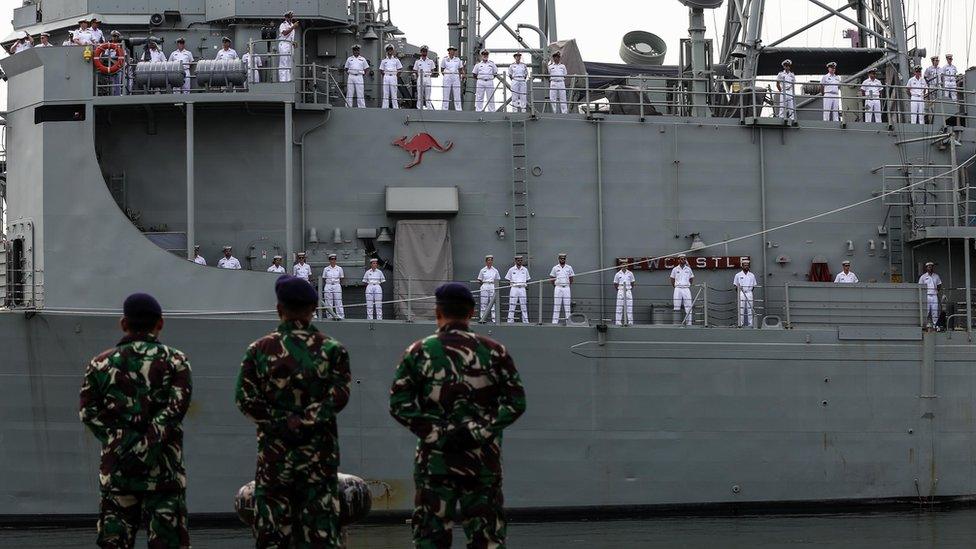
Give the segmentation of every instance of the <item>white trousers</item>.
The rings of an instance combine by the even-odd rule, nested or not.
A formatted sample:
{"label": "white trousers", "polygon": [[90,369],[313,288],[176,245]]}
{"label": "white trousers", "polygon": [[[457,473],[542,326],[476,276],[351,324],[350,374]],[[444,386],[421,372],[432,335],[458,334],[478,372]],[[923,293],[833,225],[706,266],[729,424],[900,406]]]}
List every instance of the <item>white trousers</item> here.
{"label": "white trousers", "polygon": [[791,94],[781,93],[780,100],[779,117],[785,119],[794,120],[796,119],[795,110],[795,96]]}
{"label": "white trousers", "polygon": [[912,96],[910,104],[911,112],[910,123],[915,124],[925,124],[925,101],[923,97],[919,96]]}
{"label": "white trousers", "polygon": [[520,308],[521,315],[523,323],[528,323],[527,295],[525,287],[511,287],[509,295],[509,304],[507,321],[510,323],[514,323],[516,306]]}
{"label": "white trousers", "polygon": [[881,112],[881,101],[878,99],[867,99],[865,102],[865,122],[872,123],[882,123]]}
{"label": "white trousers", "polygon": [[927,318],[934,327],[937,323],[939,318],[940,312],[939,300],[938,295],[927,294]]}
{"label": "white trousers", "polygon": [[455,110],[459,111],[462,110],[461,88],[459,75],[455,74],[445,74],[442,82],[443,86],[442,107],[443,110],[448,110],[453,95]]}
{"label": "white trousers", "polygon": [[840,95],[823,95],[823,121],[840,121]]}
{"label": "white trousers", "polygon": [[524,112],[527,107],[527,82],[524,80],[513,80],[511,84],[512,90],[512,99],[511,104],[516,112]]}
{"label": "white trousers", "polygon": [[428,75],[419,74],[418,77],[416,90],[417,106],[418,109],[429,109],[433,110],[434,106],[430,98],[431,98],[432,86],[431,77]]}
{"label": "white trousers", "polygon": [[554,298],[552,324],[557,324],[560,319],[560,314],[564,309],[565,313],[565,317],[568,321],[571,313],[571,292],[569,286],[564,286],[556,285],[554,288]]}
{"label": "white trousers", "polygon": [[375,319],[382,320],[382,303],[383,295],[381,286],[376,284],[369,284],[366,289],[366,305],[367,319],[374,319],[374,309],[375,311]]}
{"label": "white trousers", "polygon": [[293,59],[291,43],[289,42],[280,42],[278,50],[279,55],[278,60],[278,82],[288,82],[292,81],[292,75]]}
{"label": "white trousers", "polygon": [[554,81],[550,83],[549,97],[552,110],[555,113],[567,114],[568,112],[567,96],[564,82],[558,82]]}
{"label": "white trousers", "polygon": [[754,318],[754,303],[752,290],[748,291],[737,291],[738,311],[738,322],[739,326],[753,327]]}
{"label": "white trousers", "polygon": [[684,316],[679,319],[679,324],[692,325],[692,298],[690,288],[675,287],[673,293],[673,310],[683,312]]}
{"label": "white trousers", "polygon": [[[615,318],[616,325],[630,325],[634,323],[633,318],[633,299],[632,290],[619,287],[617,291]],[[623,318],[624,310],[626,310],[626,318]]]}
{"label": "white trousers", "polygon": [[946,87],[943,93],[946,100],[956,101],[958,97],[957,90],[956,86],[946,86]]}
{"label": "white trousers", "polygon": [[392,104],[392,109],[398,109],[398,78],[394,75],[383,75],[382,92],[382,103],[381,108],[387,109]]}
{"label": "white trousers", "polygon": [[342,289],[340,284],[324,284],[324,297],[326,305],[337,318],[344,319],[344,312],[342,300]]}
{"label": "white trousers", "polygon": [[494,96],[494,81],[478,78],[476,86],[476,111],[495,111]]}
{"label": "white trousers", "polygon": [[346,104],[347,107],[352,107],[354,95],[357,98],[357,108],[365,108],[364,87],[364,80],[362,75],[349,75],[347,81]]}
{"label": "white trousers", "polygon": [[491,322],[496,322],[496,317],[494,304],[492,303],[492,299],[495,295],[495,289],[494,285],[482,285],[480,289],[480,299],[479,320],[484,320],[486,317],[486,310],[490,309],[490,313],[489,317]]}

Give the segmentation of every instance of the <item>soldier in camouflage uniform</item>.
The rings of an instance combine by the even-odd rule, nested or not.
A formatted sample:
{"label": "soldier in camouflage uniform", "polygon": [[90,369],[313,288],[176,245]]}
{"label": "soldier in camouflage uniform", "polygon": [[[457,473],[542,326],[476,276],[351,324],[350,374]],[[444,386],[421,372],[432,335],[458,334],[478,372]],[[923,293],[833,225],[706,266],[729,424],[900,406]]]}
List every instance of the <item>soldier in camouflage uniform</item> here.
{"label": "soldier in camouflage uniform", "polygon": [[390,396],[391,415],[418,437],[414,471],[416,494],[412,524],[415,545],[419,548],[450,548],[452,541],[452,526],[455,507],[459,504],[468,546],[472,548],[504,547],[506,530],[503,508],[501,452],[502,430],[513,423],[524,412],[526,404],[523,388],[513,361],[501,344],[470,331],[468,324],[475,306],[472,294],[465,286],[453,283],[441,286],[436,293],[437,333],[409,345],[398,367]]}
{"label": "soldier in camouflage uniform", "polygon": [[236,402],[239,409],[257,425],[256,513],[254,531],[259,548],[339,547],[340,540],[338,478],[339,452],[336,416],[348,403],[350,376],[348,352],[341,344],[318,331],[311,323],[317,304],[316,290],[303,279],[283,274],[276,282],[277,308],[281,322],[277,330],[251,344],[245,353],[237,383]]}
{"label": "soldier in camouflage uniform", "polygon": [[191,400],[191,377],[190,364],[181,352],[160,343],[157,336],[163,327],[162,310],[157,301],[147,294],[133,294],[124,301],[121,325],[125,335],[115,347],[96,356],[88,365],[80,395],[80,418],[102,445],[99,479],[101,496],[97,544],[106,548],[132,548],[137,530],[145,521],[148,525],[148,546],[152,548],[189,548],[189,539],[185,498],[186,478],[182,450],[183,435],[181,424]]}

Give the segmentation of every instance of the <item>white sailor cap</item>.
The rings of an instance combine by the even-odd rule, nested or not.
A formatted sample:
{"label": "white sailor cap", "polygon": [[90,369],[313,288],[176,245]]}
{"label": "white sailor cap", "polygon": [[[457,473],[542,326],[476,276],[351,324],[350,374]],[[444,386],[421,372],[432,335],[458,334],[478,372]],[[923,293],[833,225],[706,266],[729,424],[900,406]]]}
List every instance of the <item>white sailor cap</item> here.
{"label": "white sailor cap", "polygon": [[111,30],[110,36],[116,36],[120,37],[122,36],[121,32],[117,30],[113,30],[112,32]]}
{"label": "white sailor cap", "polygon": [[525,258],[521,255],[516,255],[513,259],[520,260]]}
{"label": "white sailor cap", "polygon": [[792,61],[790,59],[786,59],[782,61],[781,65],[783,66],[792,65]]}
{"label": "white sailor cap", "polygon": [[522,57],[522,53],[520,52],[515,52],[513,55],[513,57]]}
{"label": "white sailor cap", "polygon": [[328,259],[333,259],[337,258],[337,254],[333,253],[329,253],[331,254],[328,254]]}
{"label": "white sailor cap", "polygon": [[429,47],[427,45],[423,45],[420,47],[420,51],[422,52],[425,51],[429,51]]}
{"label": "white sailor cap", "polygon": [[370,260],[370,264],[371,263],[375,262],[378,263],[378,259],[376,258],[371,258]]}
{"label": "white sailor cap", "polygon": [[384,47],[386,51],[395,50],[395,46],[392,44],[388,44]]}
{"label": "white sailor cap", "polygon": [[44,37],[50,37],[50,34],[46,32],[41,32],[39,36]]}
{"label": "white sailor cap", "polygon": [[283,259],[283,256],[279,255],[275,255],[274,257],[273,255],[273,260],[279,260]]}
{"label": "white sailor cap", "polygon": [[563,258],[567,257],[567,253],[563,252],[562,252],[557,255],[558,258]]}
{"label": "white sailor cap", "polygon": [[300,252],[296,252],[296,256],[302,257],[307,255],[305,251],[298,251]]}
{"label": "white sailor cap", "polygon": [[489,55],[489,53],[490,53],[488,49],[484,49],[480,52],[482,56],[483,55]]}
{"label": "white sailor cap", "polygon": [[929,261],[925,263],[925,266],[934,266],[934,262],[930,261]]}
{"label": "white sailor cap", "polygon": [[362,47],[358,44],[354,44],[351,49],[354,50],[360,50],[361,48]]}
{"label": "white sailor cap", "polygon": [[81,18],[83,19],[79,19],[78,21],[79,25],[80,23],[84,23],[88,24],[90,21],[87,19]]}
{"label": "white sailor cap", "polygon": [[227,245],[223,246],[223,251],[232,250],[232,246],[230,245]]}
{"label": "white sailor cap", "polygon": [[941,58],[937,55],[935,55],[930,57],[930,60],[938,60]]}
{"label": "white sailor cap", "polygon": [[837,67],[837,63],[833,61],[830,62],[826,64],[828,65],[825,65],[829,68],[835,68]]}
{"label": "white sailor cap", "polygon": [[680,259],[683,259],[687,257],[686,254],[682,253],[680,253],[676,256]]}
{"label": "white sailor cap", "polygon": [[447,49],[449,51],[456,51],[459,49],[455,46],[453,45],[449,45]]}
{"label": "white sailor cap", "polygon": [[952,59],[954,54],[948,53],[946,54],[945,55],[946,59]]}
{"label": "white sailor cap", "polygon": [[231,42],[231,39],[228,37],[227,36],[223,36],[221,39],[222,42]]}
{"label": "white sailor cap", "polygon": [[195,249],[199,249],[201,246],[198,244],[194,244],[193,248]]}
{"label": "white sailor cap", "polygon": [[852,263],[848,260],[843,260],[842,263],[842,265],[844,265],[848,266]]}
{"label": "white sailor cap", "polygon": [[922,72],[923,68],[921,66],[917,66],[914,68],[914,72]]}
{"label": "white sailor cap", "polygon": [[493,255],[490,254],[485,256],[485,260],[492,259],[493,259]]}
{"label": "white sailor cap", "polygon": [[748,259],[742,259],[740,263],[742,265],[750,265],[751,263],[752,262]]}
{"label": "white sailor cap", "polygon": [[285,17],[287,17],[291,15],[294,15],[294,13],[292,10],[288,10],[282,15]]}

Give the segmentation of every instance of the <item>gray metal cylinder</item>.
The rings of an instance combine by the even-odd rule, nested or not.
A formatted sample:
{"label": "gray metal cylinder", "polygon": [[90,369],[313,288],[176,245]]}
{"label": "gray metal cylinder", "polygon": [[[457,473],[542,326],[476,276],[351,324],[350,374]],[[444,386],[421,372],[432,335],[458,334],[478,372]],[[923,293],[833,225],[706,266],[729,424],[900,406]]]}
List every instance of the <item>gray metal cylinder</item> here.
{"label": "gray metal cylinder", "polygon": [[197,81],[197,85],[202,87],[211,86],[225,86],[229,85],[240,86],[244,84],[246,75],[246,68],[242,60],[238,59],[231,60],[200,60],[197,64],[196,73]]}
{"label": "gray metal cylinder", "polygon": [[184,81],[184,69],[182,65],[179,61],[168,61],[164,62],[140,62],[135,66],[134,77],[134,85],[138,88],[148,87],[153,88],[177,87],[182,85]]}
{"label": "gray metal cylinder", "polygon": [[620,57],[625,63],[643,65],[662,65],[667,51],[667,43],[657,35],[643,31],[632,31],[625,34],[622,40],[619,52]]}

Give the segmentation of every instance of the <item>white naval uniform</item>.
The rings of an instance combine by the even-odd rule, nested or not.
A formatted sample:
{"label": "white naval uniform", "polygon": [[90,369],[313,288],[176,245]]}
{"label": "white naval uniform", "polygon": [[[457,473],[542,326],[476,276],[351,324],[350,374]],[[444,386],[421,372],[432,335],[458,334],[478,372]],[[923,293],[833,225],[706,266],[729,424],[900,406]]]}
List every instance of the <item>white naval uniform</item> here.
{"label": "white naval uniform", "polygon": [[268,267],[267,272],[272,273],[284,274],[286,271],[285,267],[281,265],[275,265],[273,264]]}
{"label": "white naval uniform", "polygon": [[821,83],[823,87],[823,121],[840,121],[841,98],[840,88],[841,80],[839,76],[828,73],[821,78]]}
{"label": "white naval uniform", "polygon": [[753,289],[758,284],[755,275],[751,271],[747,272],[740,270],[734,277],[733,284],[736,288],[737,294],[736,301],[738,305],[738,325],[752,327],[754,320],[754,310]]}
{"label": "white naval uniform", "polygon": [[457,57],[447,57],[442,59],[440,64],[441,72],[443,76],[442,105],[442,110],[448,110],[453,95],[455,110],[459,111],[462,110],[461,82],[460,75],[464,69],[462,60]]}
{"label": "white naval uniform", "polygon": [[864,96],[865,114],[864,122],[873,123],[881,123],[881,94],[883,87],[881,80],[868,78],[862,82],[860,89]]}
{"label": "white naval uniform", "polygon": [[12,48],[11,53],[16,54],[27,50],[33,48],[32,44],[25,39],[21,39]]}
{"label": "white naval uniform", "polygon": [[911,100],[911,113],[910,122],[913,124],[925,124],[925,96],[928,90],[928,86],[924,77],[911,77],[907,85]]}
{"label": "white naval uniform", "polygon": [[166,62],[167,58],[163,51],[157,47],[155,50],[151,49],[148,52],[149,57],[147,61],[151,63],[157,63]]}
{"label": "white naval uniform", "polygon": [[476,87],[476,111],[495,111],[494,96],[494,78],[497,73],[497,66],[492,60],[478,62],[474,67],[473,74],[477,80]]}
{"label": "white naval uniform", "polygon": [[105,40],[103,32],[100,28],[96,29],[90,27],[89,30],[91,32],[93,44],[100,44],[106,41]]}
{"label": "white naval uniform", "polygon": [[[956,66],[950,63],[943,68],[942,75],[942,85],[944,89],[944,98],[952,101],[956,101],[958,97],[957,93],[958,81],[958,70]],[[955,108],[951,106],[950,107],[953,113],[955,112]]]}
{"label": "white naval uniform", "polygon": [[571,314],[571,301],[570,278],[576,275],[570,264],[561,265],[557,263],[551,270],[549,276],[554,279],[554,299],[552,324],[558,324],[562,310],[565,310],[565,318],[568,320]]}
{"label": "white naval uniform", "polygon": [[783,70],[777,76],[777,82],[780,87],[779,98],[780,102],[779,113],[780,118],[792,120],[796,120],[795,105],[795,72]]}
{"label": "white naval uniform", "polygon": [[239,261],[236,257],[233,256],[229,257],[222,257],[218,260],[217,267],[225,269],[239,270],[243,268],[242,267]]}
{"label": "white naval uniform", "polygon": [[926,286],[927,310],[926,315],[932,325],[937,324],[940,314],[940,310],[938,288],[942,283],[940,276],[936,273],[929,274],[928,272],[922,274],[919,280],[919,284]]}
{"label": "white naval uniform", "polygon": [[364,76],[369,66],[368,60],[362,56],[351,56],[347,58],[344,66],[347,72],[346,106],[352,108],[353,97],[356,96],[358,108],[365,108],[364,85]]}
{"label": "white naval uniform", "polygon": [[295,30],[297,26],[297,21],[290,23],[286,20],[279,25],[278,32],[278,82],[292,82],[293,53],[295,42],[297,38]]}
{"label": "white naval uniform", "polygon": [[690,266],[686,264],[684,267],[679,265],[674,267],[671,272],[670,277],[674,282],[673,297],[673,311],[684,311],[685,316],[681,318],[680,324],[691,325],[693,316],[692,309],[691,281],[695,276]]}
{"label": "white naval uniform", "polygon": [[511,81],[512,95],[511,103],[515,112],[525,112],[527,107],[527,89],[528,67],[523,63],[513,63],[508,68],[508,75]]}
{"label": "white naval uniform", "polygon": [[937,66],[931,65],[925,69],[923,76],[928,87],[932,89],[938,89],[942,84],[944,68]]}
{"label": "white naval uniform", "polygon": [[229,48],[225,50],[222,48],[217,51],[217,52],[214,58],[216,60],[232,60],[239,59],[238,53],[233,48]]}
{"label": "white naval uniform", "polygon": [[402,63],[395,57],[387,57],[380,62],[379,68],[383,75],[382,92],[382,101],[381,108],[385,109],[392,105],[392,109],[398,109],[398,86],[399,82],[398,75],[398,71],[402,70]]}
{"label": "white naval uniform", "polygon": [[342,267],[338,265],[334,266],[326,265],[323,270],[322,276],[323,282],[323,289],[326,305],[338,319],[345,319],[342,298],[342,294],[341,279],[345,277]]}
{"label": "white naval uniform", "polygon": [[52,47],[55,45],[48,42],[47,44],[41,43],[38,44],[32,47],[42,48],[45,47]]}
{"label": "white naval uniform", "polygon": [[416,96],[418,109],[435,109],[431,100],[432,84],[432,76],[436,66],[434,59],[421,57],[416,60],[413,67],[417,80]]}
{"label": "white naval uniform", "polygon": [[486,317],[486,311],[490,309],[490,318],[492,322],[497,322],[495,308],[492,302],[496,292],[496,284],[500,279],[500,273],[496,268],[484,266],[478,273],[477,279],[480,283],[480,301],[479,318],[483,321]]}
{"label": "white naval uniform", "polygon": [[[626,269],[617,271],[614,276],[613,282],[617,287],[615,318],[615,325],[630,325],[634,323],[633,316],[633,301],[632,288],[635,283],[635,277],[632,271]],[[626,310],[626,318],[623,317],[624,310]]]}
{"label": "white naval uniform", "polygon": [[557,113],[568,114],[568,107],[565,80],[568,71],[565,65],[561,63],[550,63],[548,66],[548,72],[550,76],[549,93],[550,104],[553,112]]}
{"label": "white naval uniform", "polygon": [[528,269],[524,266],[517,266],[513,265],[506,273],[505,278],[510,284],[508,316],[506,320],[510,323],[514,323],[516,305],[520,308],[523,323],[529,323],[528,315],[526,285],[531,278]]}
{"label": "white naval uniform", "polygon": [[261,70],[260,70],[263,66],[263,60],[261,56],[256,54],[252,56],[250,52],[246,52],[241,57],[241,59],[247,69],[248,76],[246,80],[250,83],[259,83]]}
{"label": "white naval uniform", "polygon": [[87,29],[83,30],[79,27],[79,28],[73,31],[72,35],[74,43],[78,45],[93,45],[93,37],[91,29]]}
{"label": "white naval uniform", "polygon": [[197,254],[193,260],[194,263],[205,266],[207,265],[205,258]]}
{"label": "white naval uniform", "polygon": [[845,273],[842,271],[837,274],[835,278],[834,283],[858,283],[859,281],[855,273],[852,271]]}
{"label": "white naval uniform", "polygon": [[184,68],[184,81],[181,87],[174,88],[174,93],[189,93],[191,82],[190,67],[194,60],[192,53],[188,50],[184,48],[183,50],[177,49],[172,51],[169,57],[169,61],[177,61],[181,63]]}
{"label": "white naval uniform", "polygon": [[362,281],[367,284],[366,291],[366,307],[367,319],[374,319],[374,309],[375,311],[375,319],[382,320],[383,309],[382,305],[383,295],[381,283],[385,282],[385,277],[380,269],[371,269],[366,270]]}
{"label": "white naval uniform", "polygon": [[299,278],[311,283],[312,270],[311,266],[307,263],[294,263],[292,271],[292,275]]}

